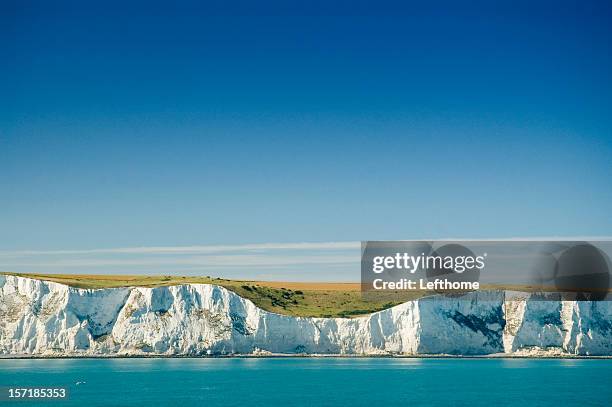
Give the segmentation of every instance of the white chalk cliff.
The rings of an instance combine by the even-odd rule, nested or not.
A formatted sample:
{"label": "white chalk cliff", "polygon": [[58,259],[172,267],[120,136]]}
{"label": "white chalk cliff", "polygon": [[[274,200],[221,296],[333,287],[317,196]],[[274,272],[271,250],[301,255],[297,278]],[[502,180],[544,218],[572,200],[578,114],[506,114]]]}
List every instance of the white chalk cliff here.
{"label": "white chalk cliff", "polygon": [[460,299],[433,297],[408,302],[380,312],[358,318],[305,318],[284,316],[264,311],[235,293],[215,285],[195,284],[153,288],[78,289],[56,283],[20,277],[0,275],[0,355],[73,356],[175,355],[282,354],[393,355],[430,355],[434,354],[475,355],[499,354],[536,356],[593,355],[612,355],[612,302],[540,301],[527,294],[498,291],[471,293]]}

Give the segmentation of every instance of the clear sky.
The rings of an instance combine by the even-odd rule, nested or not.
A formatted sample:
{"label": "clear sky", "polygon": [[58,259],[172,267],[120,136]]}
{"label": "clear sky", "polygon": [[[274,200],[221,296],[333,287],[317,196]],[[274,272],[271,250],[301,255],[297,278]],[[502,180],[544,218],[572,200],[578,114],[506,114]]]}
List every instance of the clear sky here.
{"label": "clear sky", "polygon": [[[139,247],[171,247],[310,242],[344,242],[358,254],[358,240],[612,235],[612,11],[607,2],[461,2],[432,2],[428,7],[375,2],[311,2],[298,8],[291,2],[223,5],[215,4],[164,6],[149,3],[90,5],[84,3],[7,1],[0,8],[0,252],[31,251],[75,251]],[[144,264],[139,270],[113,257],[113,267],[81,262],[69,270],[82,272],[145,271],[166,272],[185,270],[171,261],[160,268]],[[0,260],[0,270],[48,271],[48,263],[21,257],[21,263]],[[291,263],[277,265],[281,276],[318,272],[322,267]],[[67,260],[58,252],[61,263],[51,271],[61,271]],[[311,252],[297,249],[305,259]],[[189,272],[198,273],[196,261]]]}

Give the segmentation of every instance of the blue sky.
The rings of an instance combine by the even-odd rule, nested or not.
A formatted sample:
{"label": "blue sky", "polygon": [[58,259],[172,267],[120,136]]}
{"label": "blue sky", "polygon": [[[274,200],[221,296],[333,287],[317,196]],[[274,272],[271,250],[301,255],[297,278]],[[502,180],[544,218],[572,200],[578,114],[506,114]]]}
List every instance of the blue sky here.
{"label": "blue sky", "polygon": [[[611,10],[605,3],[573,2],[509,3],[473,2],[460,7],[437,2],[429,7],[358,2],[349,7],[316,2],[300,7],[269,2],[255,6],[183,5],[170,9],[160,5],[104,6],[5,2],[0,13],[0,86],[0,252],[90,250],[117,248],[312,242],[355,242],[359,240],[560,236],[610,236],[612,228],[612,95]],[[171,272],[182,269],[179,263],[138,269],[117,261],[113,267],[85,263],[73,268],[93,272]],[[324,266],[281,265],[280,276],[321,274]],[[40,263],[27,261],[18,270],[38,271]],[[18,269],[14,263],[0,263],[0,269]]]}

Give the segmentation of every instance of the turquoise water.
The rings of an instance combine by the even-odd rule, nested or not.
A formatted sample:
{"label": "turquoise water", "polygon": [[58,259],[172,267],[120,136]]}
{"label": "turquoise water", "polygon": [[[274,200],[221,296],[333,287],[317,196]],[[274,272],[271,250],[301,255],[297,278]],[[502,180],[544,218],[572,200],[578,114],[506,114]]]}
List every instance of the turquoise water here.
{"label": "turquoise water", "polygon": [[[532,405],[536,406],[595,405],[612,405],[612,360],[464,359],[316,358],[282,358],[264,359],[234,358],[230,359],[73,359],[39,360],[0,360],[0,386],[69,386],[69,401],[50,401],[44,405],[135,406],[201,405],[206,406],[374,406],[457,405]],[[42,403],[3,402],[7,405],[38,405]]]}

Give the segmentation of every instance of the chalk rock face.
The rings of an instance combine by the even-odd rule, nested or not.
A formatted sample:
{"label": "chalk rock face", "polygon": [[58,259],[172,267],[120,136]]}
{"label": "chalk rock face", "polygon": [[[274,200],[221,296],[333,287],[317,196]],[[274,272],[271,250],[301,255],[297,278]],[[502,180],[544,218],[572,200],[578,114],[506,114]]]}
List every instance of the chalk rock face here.
{"label": "chalk rock face", "polygon": [[542,300],[529,293],[506,293],[505,307],[506,325],[504,332],[504,349],[506,353],[512,353],[518,355],[592,355],[607,356],[612,355],[612,301],[563,301]]}
{"label": "chalk rock face", "polygon": [[72,288],[61,284],[14,276],[0,276],[0,355],[72,356],[178,355],[287,354],[386,355],[428,355],[437,354],[470,355],[502,354],[513,355],[612,355],[612,307],[610,302],[539,301],[524,293],[510,296],[504,291],[483,291],[456,298],[436,296],[408,302],[367,316],[352,318],[313,318],[291,317],[263,311],[251,302],[222,287],[204,284],[190,284],[166,287],[146,288],[142,287],[89,290]]}

